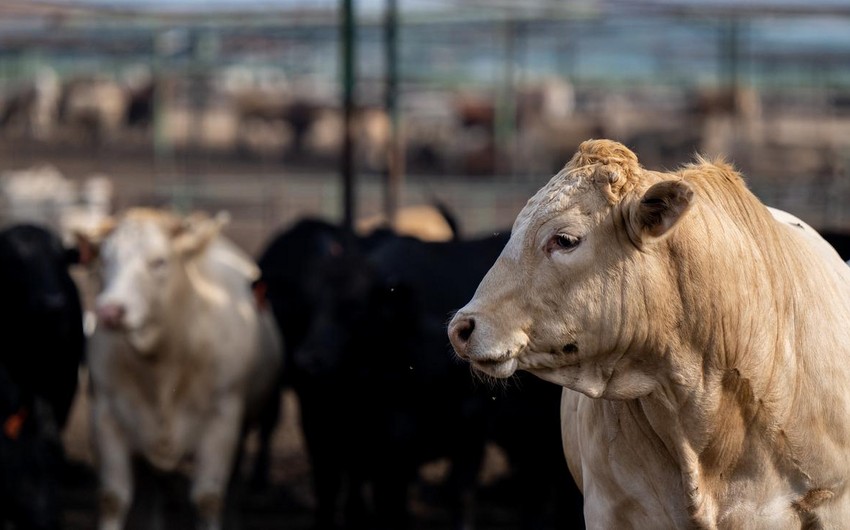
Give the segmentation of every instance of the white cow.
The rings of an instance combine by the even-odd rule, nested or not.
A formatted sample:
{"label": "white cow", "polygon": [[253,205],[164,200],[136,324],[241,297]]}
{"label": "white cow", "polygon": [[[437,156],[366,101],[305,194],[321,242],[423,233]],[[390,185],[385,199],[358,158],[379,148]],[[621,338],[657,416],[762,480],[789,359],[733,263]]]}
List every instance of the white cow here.
{"label": "white cow", "polygon": [[204,528],[219,529],[226,486],[232,469],[246,412],[272,389],[281,360],[279,339],[270,316],[258,310],[249,285],[259,272],[253,262],[219,234],[221,224],[217,219],[194,217],[183,220],[164,212],[136,208],[125,213],[108,232],[99,248],[103,286],[95,304],[99,323],[90,343],[88,358],[93,386],[92,423],[101,489],[100,530],[120,530],[133,495],[132,457],[141,456],[159,470],[173,471],[191,460],[191,496]]}
{"label": "white cow", "polygon": [[726,163],[700,160],[671,174],[645,170],[627,147],[604,139],[584,142],[569,164],[532,198],[518,216],[510,240],[472,299],[451,321],[449,333],[457,353],[477,369],[496,377],[508,377],[521,368],[564,387],[562,403],[562,434],[568,464],[585,497],[587,528],[648,528],[755,529],[846,528],[850,517],[850,269],[810,227],[780,211],[769,212],[746,187],[740,175]]}

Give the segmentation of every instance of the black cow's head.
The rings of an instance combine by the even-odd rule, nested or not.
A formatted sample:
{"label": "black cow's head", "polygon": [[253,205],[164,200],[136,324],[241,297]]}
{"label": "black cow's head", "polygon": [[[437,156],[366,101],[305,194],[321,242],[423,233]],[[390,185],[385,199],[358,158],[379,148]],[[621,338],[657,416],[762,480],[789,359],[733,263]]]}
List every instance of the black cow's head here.
{"label": "black cow's head", "polygon": [[72,253],[66,252],[57,236],[43,228],[31,225],[16,225],[0,232],[0,282],[3,288],[4,308],[12,319],[17,315],[50,315],[62,310],[73,301],[68,299],[67,280],[67,267],[70,260],[76,256]]}

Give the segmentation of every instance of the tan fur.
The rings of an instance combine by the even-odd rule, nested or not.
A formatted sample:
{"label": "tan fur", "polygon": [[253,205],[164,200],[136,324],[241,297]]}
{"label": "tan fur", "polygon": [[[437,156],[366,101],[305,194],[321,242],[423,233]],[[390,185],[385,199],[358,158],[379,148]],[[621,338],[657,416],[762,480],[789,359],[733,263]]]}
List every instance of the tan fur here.
{"label": "tan fur", "polygon": [[[451,326],[472,317],[476,329],[466,343],[451,335],[457,351],[478,369],[503,378],[522,368],[564,387],[563,428],[565,455],[586,499],[585,510],[589,528],[842,528],[850,518],[847,482],[850,471],[850,279],[850,270],[811,228],[783,212],[769,211],[755,198],[729,163],[700,159],[671,174],[642,169],[633,153],[617,142],[597,140],[585,142],[568,165],[531,199],[518,218],[510,241],[468,305],[456,314]],[[581,244],[569,251],[546,243],[562,233],[581,238]],[[634,215],[645,204],[654,208],[651,215]],[[576,345],[575,352],[558,354],[567,343]]]}

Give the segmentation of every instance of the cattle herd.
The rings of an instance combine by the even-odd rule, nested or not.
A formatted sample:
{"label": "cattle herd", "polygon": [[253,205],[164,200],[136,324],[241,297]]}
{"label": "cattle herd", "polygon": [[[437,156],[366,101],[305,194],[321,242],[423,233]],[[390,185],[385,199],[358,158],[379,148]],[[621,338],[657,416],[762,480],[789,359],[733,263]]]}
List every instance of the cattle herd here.
{"label": "cattle herd", "polygon": [[[196,528],[232,528],[233,490],[240,484],[245,434],[256,428],[260,434],[250,481],[259,488],[269,480],[270,436],[278,419],[281,389],[295,390],[315,501],[313,528],[388,529],[414,528],[410,499],[423,464],[441,459],[449,463],[439,494],[453,529],[476,527],[481,468],[487,443],[503,449],[516,484],[511,498],[520,528],[838,528],[850,515],[846,480],[850,436],[846,327],[850,312],[850,269],[812,228],[787,213],[763,207],[728,164],[699,161],[673,174],[648,171],[621,143],[586,141],[567,166],[530,200],[511,230],[463,239],[450,212],[441,209],[448,240],[430,241],[416,234],[435,234],[426,225],[354,233],[322,219],[302,219],[273,237],[255,262],[222,234],[228,216],[179,215],[138,207],[81,228],[71,249],[44,227],[17,224],[0,232],[0,300],[5,346],[0,357],[0,515],[4,529],[53,529],[62,527],[58,472],[63,456],[59,433],[66,422],[81,370],[88,372],[92,434],[99,485],[99,529],[122,529],[137,515],[145,528],[160,528],[158,508],[131,513],[130,506],[164,492],[136,487],[140,473],[186,475]],[[68,270],[71,265],[87,267],[98,283],[94,331],[84,335],[81,298]]]}
{"label": "cattle herd", "polygon": [[[357,234],[319,219],[302,219],[273,238],[255,262],[221,234],[228,217],[196,214],[183,218],[162,210],[132,208],[116,216],[79,224],[71,248],[49,229],[31,224],[15,224],[0,234],[4,326],[9,341],[2,358],[4,429],[0,462],[4,477],[0,511],[12,528],[60,528],[62,523],[58,476],[63,453],[60,438],[82,369],[88,376],[91,431],[98,481],[98,528],[158,527],[164,516],[155,509],[129,510],[133,505],[162,506],[161,490],[138,485],[153,473],[186,475],[197,527],[228,528],[239,521],[228,517],[244,454],[243,439],[256,428],[260,442],[247,481],[255,488],[269,483],[270,437],[278,419],[281,389],[290,388],[297,394],[315,501],[314,528],[406,528],[415,523],[409,505],[423,463],[446,460],[450,468],[433,502],[445,507],[452,529],[476,526],[476,498],[487,444],[497,444],[507,456],[516,491],[511,503],[523,528],[549,528],[558,519],[582,525],[581,499],[562,457],[559,416],[560,388],[527,375],[504,387],[494,387],[476,377],[454,356],[445,331],[451,312],[468,300],[508,239],[504,232],[480,239],[460,239],[457,223],[445,208],[415,207],[401,211],[394,230],[379,227],[379,220],[365,220]],[[68,271],[71,266],[85,268],[96,285],[92,305],[98,324],[84,336],[81,296]]]}

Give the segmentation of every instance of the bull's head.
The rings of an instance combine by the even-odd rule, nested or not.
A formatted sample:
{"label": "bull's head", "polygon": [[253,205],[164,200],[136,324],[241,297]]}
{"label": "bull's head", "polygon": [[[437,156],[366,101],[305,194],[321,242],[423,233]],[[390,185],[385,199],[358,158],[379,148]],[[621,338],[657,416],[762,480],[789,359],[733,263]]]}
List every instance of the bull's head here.
{"label": "bull's head", "polygon": [[100,325],[111,331],[125,333],[131,344],[141,353],[150,352],[168,323],[169,308],[185,301],[185,295],[190,285],[192,268],[209,243],[217,236],[226,219],[222,217],[212,218],[197,215],[182,219],[163,212],[144,209],[134,209],[125,213],[117,223],[110,223],[94,237],[82,238],[98,257],[102,288],[96,300],[96,311]]}
{"label": "bull's head", "polygon": [[453,317],[448,332],[457,354],[478,370],[495,377],[509,377],[518,369],[528,370],[542,378],[595,397],[630,398],[650,393],[654,386],[653,373],[663,361],[659,345],[651,343],[661,334],[654,332],[656,327],[675,326],[676,310],[663,293],[676,288],[668,271],[669,253],[661,250],[695,199],[691,187],[675,175],[643,170],[634,154],[619,143],[603,140],[585,141],[571,161],[527,203],[514,224],[510,241],[478,288],[472,300]]}

